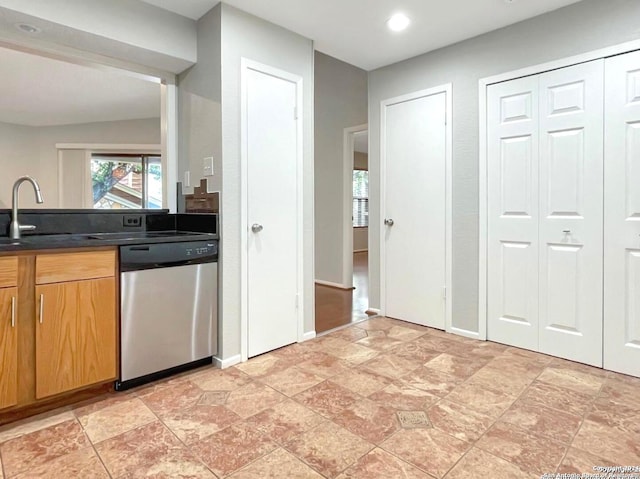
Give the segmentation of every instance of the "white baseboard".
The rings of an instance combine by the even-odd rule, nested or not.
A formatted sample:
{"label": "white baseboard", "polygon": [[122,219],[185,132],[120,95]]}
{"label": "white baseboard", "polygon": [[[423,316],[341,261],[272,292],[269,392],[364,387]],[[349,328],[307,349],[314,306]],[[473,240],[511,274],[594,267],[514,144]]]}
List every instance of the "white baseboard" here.
{"label": "white baseboard", "polygon": [[478,332],[471,331],[459,328],[454,327],[452,326],[448,332],[454,334],[465,337],[473,339],[480,340],[480,336]]}
{"label": "white baseboard", "polygon": [[314,339],[316,336],[316,332],[315,330],[313,331],[309,331],[304,333],[302,337],[302,342]]}
{"label": "white baseboard", "polygon": [[352,287],[348,287],[342,284],[327,281],[319,280],[315,280],[315,283],[324,286],[335,288],[337,289],[350,290],[355,289]]}
{"label": "white baseboard", "polygon": [[378,315],[380,315],[381,312],[380,309],[372,308],[368,308],[366,311],[367,314]]}
{"label": "white baseboard", "polygon": [[368,249],[358,249],[353,251],[355,252],[353,253],[357,253],[368,252]]}
{"label": "white baseboard", "polygon": [[217,357],[213,356],[213,363],[217,368],[224,369],[233,366],[242,362],[240,353],[225,359],[221,359]]}

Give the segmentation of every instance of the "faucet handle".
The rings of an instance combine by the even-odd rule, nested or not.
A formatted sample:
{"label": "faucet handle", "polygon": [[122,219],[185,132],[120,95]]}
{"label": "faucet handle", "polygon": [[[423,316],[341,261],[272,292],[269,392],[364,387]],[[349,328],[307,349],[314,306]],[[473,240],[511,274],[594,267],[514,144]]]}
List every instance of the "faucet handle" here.
{"label": "faucet handle", "polygon": [[32,231],[36,229],[36,226],[34,225],[24,225],[20,224],[19,227],[20,231]]}

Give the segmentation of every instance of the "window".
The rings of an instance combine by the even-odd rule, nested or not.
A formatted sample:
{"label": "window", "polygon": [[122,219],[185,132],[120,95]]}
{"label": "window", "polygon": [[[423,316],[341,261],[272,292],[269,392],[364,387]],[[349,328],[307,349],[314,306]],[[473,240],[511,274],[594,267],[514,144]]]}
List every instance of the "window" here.
{"label": "window", "polygon": [[368,186],[369,172],[365,170],[353,170],[353,210],[352,214],[353,222],[353,227],[367,227],[369,210],[368,205]]}
{"label": "window", "polygon": [[93,154],[91,162],[91,171],[94,209],[134,209],[139,208],[158,209],[162,208],[162,169],[160,155]]}

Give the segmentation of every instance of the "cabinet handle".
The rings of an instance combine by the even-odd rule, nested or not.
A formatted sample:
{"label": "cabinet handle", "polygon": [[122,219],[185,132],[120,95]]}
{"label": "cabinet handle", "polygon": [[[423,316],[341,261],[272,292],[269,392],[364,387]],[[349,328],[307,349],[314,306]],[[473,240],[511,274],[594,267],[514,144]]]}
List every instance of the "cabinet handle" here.
{"label": "cabinet handle", "polygon": [[40,294],[40,300],[39,317],[39,321],[41,325],[43,322],[43,317],[44,299],[44,294]]}
{"label": "cabinet handle", "polygon": [[16,303],[16,298],[14,297],[12,297],[11,308],[11,325],[13,329],[15,327],[15,323]]}

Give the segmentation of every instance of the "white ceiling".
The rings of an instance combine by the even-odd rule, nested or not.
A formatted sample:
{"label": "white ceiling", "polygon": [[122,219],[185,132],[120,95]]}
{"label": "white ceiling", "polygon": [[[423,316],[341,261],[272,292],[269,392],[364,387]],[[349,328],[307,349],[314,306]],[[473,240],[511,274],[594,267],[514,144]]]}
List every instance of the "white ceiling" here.
{"label": "white ceiling", "polygon": [[2,84],[0,99],[0,122],[32,126],[45,126],[160,117],[160,84],[109,71],[69,63],[0,47],[0,77]]}
{"label": "white ceiling", "polygon": [[[224,2],[314,40],[316,49],[329,55],[365,69],[370,70],[396,62],[506,26],[576,2],[581,0],[395,0],[391,2],[387,0],[223,0]],[[190,18],[196,19],[217,4],[219,0],[142,0]],[[413,21],[408,30],[401,33],[393,33],[386,28],[385,21],[398,11],[404,13]]]}

